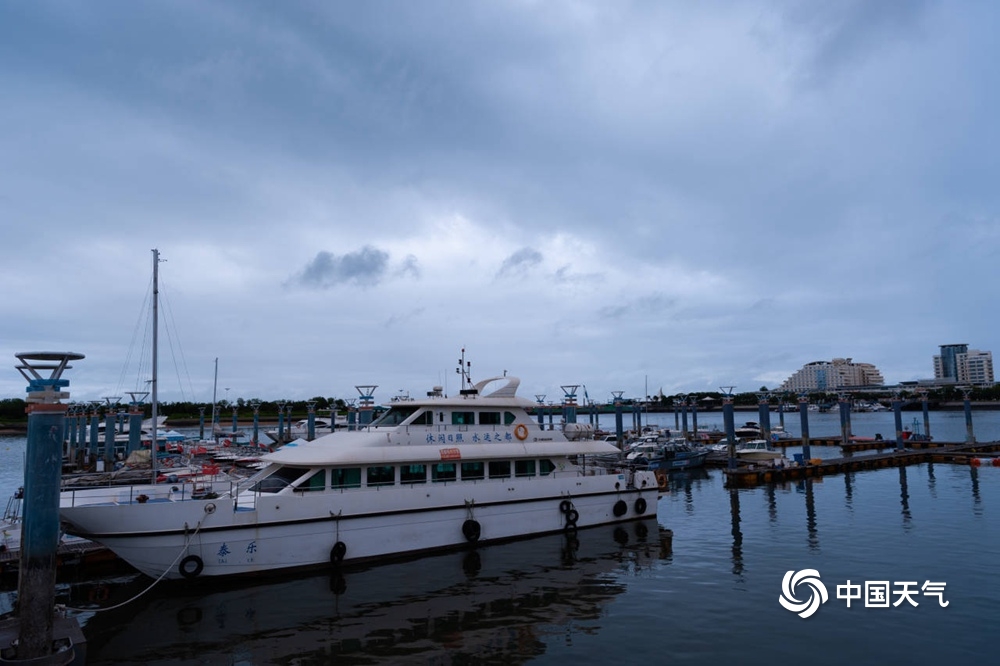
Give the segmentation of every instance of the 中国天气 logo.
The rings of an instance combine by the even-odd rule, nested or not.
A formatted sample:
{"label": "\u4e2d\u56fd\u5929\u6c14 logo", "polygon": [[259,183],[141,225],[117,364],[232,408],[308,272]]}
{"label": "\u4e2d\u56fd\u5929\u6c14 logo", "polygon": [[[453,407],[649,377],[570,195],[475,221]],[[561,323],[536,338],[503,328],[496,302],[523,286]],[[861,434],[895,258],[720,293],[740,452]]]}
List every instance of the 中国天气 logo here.
{"label": "\u4e2d\u56fd\u5929\u6c14 logo", "polygon": [[[786,572],[782,581],[782,593],[779,597],[779,602],[785,609],[796,613],[803,619],[810,617],[818,610],[820,606],[828,600],[828,593],[818,571],[814,569],[805,569],[797,572],[792,570]],[[796,594],[800,586],[808,590],[808,597],[801,601]]]}

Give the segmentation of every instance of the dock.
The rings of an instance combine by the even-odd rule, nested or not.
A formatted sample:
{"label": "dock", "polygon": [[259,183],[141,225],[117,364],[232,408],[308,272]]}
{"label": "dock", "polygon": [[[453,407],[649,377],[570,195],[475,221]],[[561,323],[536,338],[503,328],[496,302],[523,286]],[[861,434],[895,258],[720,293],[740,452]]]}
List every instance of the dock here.
{"label": "dock", "polygon": [[966,465],[982,464],[980,456],[1000,453],[1000,442],[987,443],[970,443],[943,445],[918,449],[909,449],[856,457],[852,456],[811,461],[801,465],[797,464],[783,467],[769,467],[750,465],[733,470],[724,470],[727,488],[747,488],[766,484],[791,482],[810,478],[891,467],[898,467],[930,462]]}

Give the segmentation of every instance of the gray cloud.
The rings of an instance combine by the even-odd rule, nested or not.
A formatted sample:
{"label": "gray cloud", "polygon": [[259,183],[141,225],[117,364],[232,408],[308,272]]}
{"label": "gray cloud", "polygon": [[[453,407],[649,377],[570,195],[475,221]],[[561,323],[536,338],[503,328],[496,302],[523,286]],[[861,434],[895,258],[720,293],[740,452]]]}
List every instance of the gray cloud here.
{"label": "gray cloud", "polygon": [[338,256],[325,251],[320,251],[298,276],[294,279],[295,283],[308,287],[327,288],[342,284],[353,284],[364,287],[376,286],[386,274],[389,258],[389,253],[370,246],[366,246],[358,251]]}
{"label": "gray cloud", "polygon": [[522,248],[509,256],[502,262],[501,266],[496,275],[499,278],[506,277],[515,274],[523,273],[536,266],[540,265],[543,260],[543,255],[539,252],[531,248]]}

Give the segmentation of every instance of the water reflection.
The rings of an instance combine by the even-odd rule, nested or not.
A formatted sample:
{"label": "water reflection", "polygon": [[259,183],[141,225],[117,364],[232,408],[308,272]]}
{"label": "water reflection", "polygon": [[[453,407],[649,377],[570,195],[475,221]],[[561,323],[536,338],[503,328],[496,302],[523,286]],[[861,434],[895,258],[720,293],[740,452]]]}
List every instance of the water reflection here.
{"label": "water reflection", "polygon": [[973,501],[974,514],[978,517],[982,517],[982,509],[980,492],[978,467],[971,465],[969,466]]}
{"label": "water reflection", "polygon": [[909,506],[909,496],[908,492],[906,467],[902,465],[899,468],[900,493],[903,521],[904,529],[909,529],[911,526],[911,514]]}
{"label": "water reflection", "polygon": [[930,460],[927,464],[928,474],[928,486],[930,495],[933,499],[937,499],[936,479],[934,467],[934,463]]}
{"label": "water reflection", "polygon": [[844,473],[845,491],[845,505],[848,510],[853,513],[853,494],[854,474],[850,472]]}
{"label": "water reflection", "polygon": [[[330,663],[334,661],[397,662],[415,658],[428,663],[493,661],[519,664],[546,652],[545,639],[552,633],[573,635],[583,619],[595,631],[608,603],[628,588],[622,578],[638,575],[670,555],[671,533],[650,519],[613,528],[595,528],[463,552],[324,575],[284,578],[250,586],[244,581],[221,586],[217,583],[159,588],[124,608],[81,618],[88,641],[88,663],[266,663]],[[97,605],[110,606],[144,588],[149,579],[135,577],[115,583]],[[69,606],[77,607],[94,603],[88,589],[82,588],[70,592]]]}
{"label": "water reflection", "polygon": [[772,523],[777,523],[776,493],[775,484],[768,484],[766,488],[766,494],[767,500],[769,521]]}
{"label": "water reflection", "polygon": [[819,551],[819,543],[817,529],[817,524],[813,486],[813,479],[807,478],[802,481],[804,488],[806,499],[805,503],[806,507],[808,539],[808,546],[811,551]]}
{"label": "water reflection", "polygon": [[728,491],[730,496],[730,507],[731,519],[732,549],[733,575],[742,576],[743,570],[743,537],[740,526],[740,508],[739,491],[734,488]]}
{"label": "water reflection", "polygon": [[699,490],[703,481],[710,479],[708,470],[701,468],[696,468],[685,470],[677,470],[668,472],[668,491],[672,493],[683,493],[685,512],[691,516],[694,512],[694,497],[695,491]]}

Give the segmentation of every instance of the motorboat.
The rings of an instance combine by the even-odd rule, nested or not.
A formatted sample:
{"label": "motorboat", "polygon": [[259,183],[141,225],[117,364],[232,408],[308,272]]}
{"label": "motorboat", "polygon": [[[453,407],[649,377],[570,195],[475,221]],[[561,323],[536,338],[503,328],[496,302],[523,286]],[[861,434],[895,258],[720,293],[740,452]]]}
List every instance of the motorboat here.
{"label": "motorboat", "polygon": [[753,440],[748,440],[737,443],[735,452],[738,459],[751,462],[758,462],[778,460],[784,457],[781,452],[773,450],[767,440],[761,439],[755,439]]}
{"label": "motorboat", "polygon": [[756,422],[749,421],[744,423],[744,425],[734,429],[734,434],[737,439],[755,439],[761,437],[761,430],[759,424]]}
{"label": "motorboat", "polygon": [[[265,435],[275,443],[280,444],[309,437],[309,419],[302,419],[287,427],[283,428],[280,436],[277,428],[265,431]],[[313,430],[316,436],[330,432],[335,428],[347,427],[346,417],[338,416],[335,422],[328,418],[316,416],[314,420]]]}
{"label": "motorboat", "polygon": [[699,467],[703,466],[710,452],[706,447],[692,445],[681,439],[670,441],[660,446],[658,455],[648,460],[648,469],[668,471]]}
{"label": "motorboat", "polygon": [[592,429],[545,430],[529,416],[534,402],[516,395],[520,379],[506,375],[472,383],[463,369],[462,390],[451,398],[433,390],[424,398],[393,403],[376,422],[353,430],[322,435],[310,442],[300,438],[260,458],[267,466],[248,478],[214,483],[207,494],[196,497],[182,485],[153,484],[140,487],[88,489],[61,493],[60,514],[67,532],[102,543],[142,573],[154,578],[183,579],[245,575],[282,570],[334,566],[414,554],[472,547],[480,544],[655,517],[659,492],[654,471],[596,464],[596,459],[619,453],[612,444],[594,439]]}

